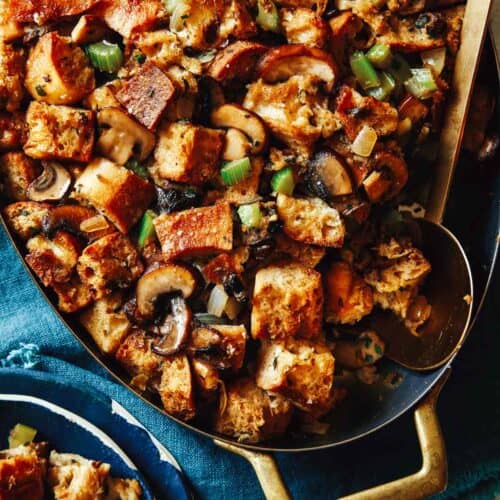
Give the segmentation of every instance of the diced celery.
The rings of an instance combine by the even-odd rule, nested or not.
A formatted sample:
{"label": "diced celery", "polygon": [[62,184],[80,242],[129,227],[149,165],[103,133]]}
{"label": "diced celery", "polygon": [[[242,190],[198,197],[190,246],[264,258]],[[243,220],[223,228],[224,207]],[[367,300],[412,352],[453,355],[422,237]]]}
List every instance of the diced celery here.
{"label": "diced celery", "polygon": [[406,89],[415,97],[419,99],[429,99],[438,88],[431,70],[428,68],[418,68],[411,70],[413,76],[406,81],[405,84]]}
{"label": "diced celery", "polygon": [[9,448],[14,448],[31,443],[37,434],[37,430],[31,427],[24,424],[18,423],[11,430],[9,434],[8,441]]}
{"label": "diced celery", "polygon": [[249,157],[244,157],[244,158],[237,160],[230,161],[224,164],[220,171],[223,183],[228,186],[236,184],[246,178],[250,174],[251,170],[251,163]]}
{"label": "diced celery", "polygon": [[373,97],[377,98],[379,100],[386,100],[391,94],[396,87],[396,83],[394,78],[388,73],[384,71],[379,74],[379,77],[381,84],[380,86],[372,89],[368,89],[366,92]]}
{"label": "diced celery", "polygon": [[380,86],[380,81],[376,71],[368,59],[363,52],[359,51],[353,54],[350,59],[350,64],[352,72],[360,84],[365,89],[373,88]]}
{"label": "diced celery", "polygon": [[384,44],[375,44],[367,51],[366,55],[369,61],[376,67],[382,69],[388,68],[391,62],[392,56],[390,47]]}
{"label": "diced celery", "polygon": [[287,167],[274,174],[271,180],[271,186],[274,192],[285,194],[290,196],[293,192],[295,186],[292,169],[289,167]]}
{"label": "diced celery", "polygon": [[259,226],[262,219],[262,215],[259,204],[258,202],[250,204],[242,205],[238,208],[237,212],[242,224],[250,228],[254,228]]}
{"label": "diced celery", "polygon": [[146,244],[154,239],[156,234],[153,222],[157,215],[153,210],[146,210],[141,220],[138,239],[138,244],[139,250],[142,250]]}
{"label": "diced celery", "polygon": [[110,43],[106,41],[102,41],[86,46],[86,52],[92,65],[99,70],[108,73],[116,73],[123,63],[123,54],[121,48],[116,44]]}
{"label": "diced celery", "polygon": [[278,10],[275,4],[272,0],[257,0],[257,13],[256,22],[264,31],[279,32],[280,30],[280,22]]}

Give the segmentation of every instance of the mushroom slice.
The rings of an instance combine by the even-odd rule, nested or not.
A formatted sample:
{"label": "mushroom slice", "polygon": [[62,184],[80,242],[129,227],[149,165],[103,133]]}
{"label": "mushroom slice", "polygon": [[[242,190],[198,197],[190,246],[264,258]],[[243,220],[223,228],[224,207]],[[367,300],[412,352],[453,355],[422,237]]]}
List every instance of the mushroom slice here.
{"label": "mushroom slice", "polygon": [[246,81],[250,79],[255,68],[258,58],[262,56],[268,49],[268,48],[261,44],[249,41],[238,41],[229,45],[219,52],[211,64],[208,70],[208,74],[216,80],[222,83],[228,83],[236,79],[239,81]]}
{"label": "mushroom slice", "polygon": [[331,56],[326,52],[320,49],[310,47],[300,44],[291,44],[277,47],[270,50],[262,57],[257,66],[257,76],[261,78],[268,83],[273,83],[287,80],[294,75],[308,75],[324,82],[326,92],[331,92],[339,71],[337,65]]}
{"label": "mushroom slice", "polygon": [[205,326],[194,329],[191,333],[191,339],[188,347],[188,351],[194,358],[201,359],[208,362],[217,369],[225,370],[231,367],[231,363],[227,351],[227,347],[224,341],[223,335],[214,328],[208,326]]}
{"label": "mushroom slice", "polygon": [[99,127],[102,131],[97,144],[98,148],[103,155],[121,165],[125,164],[132,156],[136,157],[139,162],[145,160],[151,153],[155,145],[155,135],[133,119],[125,112],[118,108],[105,108],[98,112],[97,119]]}
{"label": "mushroom slice", "polygon": [[345,220],[354,220],[356,223],[361,224],[367,220],[370,214],[371,204],[355,194],[339,198],[333,201],[331,204],[343,216]]}
{"label": "mushroom slice", "polygon": [[167,356],[175,354],[180,350],[187,341],[192,317],[191,311],[187,305],[183,297],[177,296],[170,299],[171,310],[171,314],[167,315],[163,323],[159,328],[162,337],[158,340],[153,341],[151,348],[153,352],[162,356]]}
{"label": "mushroom slice", "polygon": [[237,160],[248,156],[252,148],[252,145],[249,138],[245,134],[239,130],[234,128],[229,128],[226,134],[226,138],[225,147],[223,153],[223,160],[230,161]]}
{"label": "mushroom slice", "polygon": [[155,303],[159,296],[164,294],[171,293],[180,292],[184,298],[190,297],[196,288],[197,281],[195,273],[186,266],[175,264],[165,264],[143,275],[138,281],[136,290],[137,300],[137,308],[140,315],[145,318],[150,318],[154,315],[155,309]]}
{"label": "mushroom slice", "polygon": [[42,162],[43,168],[42,174],[29,185],[27,191],[27,195],[30,200],[39,202],[46,201],[56,201],[62,199],[69,190],[71,183],[71,175],[63,166],[55,162]]}
{"label": "mushroom slice", "polygon": [[232,128],[237,129],[244,133],[251,139],[252,143],[251,154],[259,154],[265,147],[267,143],[267,133],[263,122],[256,114],[236,104],[223,104],[213,111],[211,115],[211,121],[214,126],[224,128]]}
{"label": "mushroom slice", "polygon": [[334,197],[347,195],[353,193],[353,187],[351,179],[348,172],[339,156],[332,152],[327,150],[323,150],[315,154],[309,163],[306,177],[306,181],[309,189],[315,195],[329,202]]}

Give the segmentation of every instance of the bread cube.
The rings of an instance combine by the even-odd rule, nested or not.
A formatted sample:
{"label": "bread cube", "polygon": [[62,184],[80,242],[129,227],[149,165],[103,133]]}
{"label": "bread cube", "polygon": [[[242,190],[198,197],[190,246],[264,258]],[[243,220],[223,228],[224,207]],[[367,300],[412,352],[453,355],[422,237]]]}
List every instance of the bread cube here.
{"label": "bread cube", "polygon": [[194,397],[193,383],[190,365],[187,356],[180,354],[174,356],[166,357],[163,362],[161,369],[162,375],[158,390],[164,407],[167,412],[177,418],[184,420],[190,420],[195,416],[196,412]]}
{"label": "bread cube", "polygon": [[220,23],[219,30],[219,39],[221,43],[231,37],[237,40],[243,40],[251,38],[257,34],[257,26],[247,7],[246,3],[239,0],[229,0],[226,4]]}
{"label": "bread cube", "polygon": [[251,324],[251,331],[253,338],[275,338],[298,337],[311,338],[318,337],[321,333],[323,309],[323,291],[320,273],[299,263],[293,263],[271,265],[258,271],[255,277],[255,283],[252,301]]}
{"label": "bread cube", "polygon": [[123,303],[123,298],[121,292],[115,292],[97,301],[89,308],[80,314],[79,319],[81,323],[92,337],[98,346],[100,350],[107,354],[114,354],[128,333],[132,326],[124,312],[119,310]]}
{"label": "bread cube", "polygon": [[93,295],[91,289],[85,284],[83,284],[77,275],[73,275],[70,281],[62,283],[53,283],[51,287],[58,297],[58,310],[64,313],[74,313],[88,306],[93,300]]}
{"label": "bread cube", "polygon": [[0,460],[0,497],[4,500],[24,499],[31,500],[43,500],[45,497],[44,479],[46,474],[46,460],[26,450],[19,447],[12,450],[2,451],[2,457]]}
{"label": "bread cube", "polygon": [[80,244],[74,235],[59,229],[51,239],[41,234],[36,235],[27,241],[26,246],[28,253],[25,258],[26,262],[45,286],[48,286],[54,283],[64,283],[70,280],[77,263],[80,254],[81,248]]}
{"label": "bread cube", "polygon": [[96,300],[109,294],[115,288],[126,288],[142,274],[144,268],[137,251],[130,241],[126,236],[116,232],[103,237],[93,242],[84,249],[78,261],[77,270],[82,282],[90,287]]}
{"label": "bread cube", "polygon": [[327,346],[322,343],[299,339],[287,339],[279,341],[265,342],[261,348],[256,375],[256,382],[258,386],[265,390],[280,394],[289,399],[300,408],[320,415],[324,410],[328,411],[331,405],[335,362],[332,354]]}
{"label": "bread cube", "polygon": [[12,45],[0,40],[0,108],[10,112],[18,110],[25,93],[24,89],[25,69],[25,54],[23,49],[16,48]]}
{"label": "bread cube", "polygon": [[224,131],[211,129],[187,123],[177,123],[163,122],[158,131],[158,141],[154,153],[154,161],[151,170],[155,178],[164,179],[198,185],[202,184],[218,175],[220,163],[219,159],[224,143]]}
{"label": "bread cube", "polygon": [[299,199],[279,193],[277,199],[277,209],[279,217],[283,222],[283,230],[290,238],[304,243],[322,246],[339,248],[342,247],[345,235],[345,227],[338,211],[319,198],[309,198]]}
{"label": "bread cube", "polygon": [[23,201],[27,200],[26,192],[29,185],[32,181],[36,179],[40,172],[39,166],[30,158],[21,152],[9,152],[0,157],[0,174],[4,187],[4,191],[10,201]]}
{"label": "bread cube", "polygon": [[215,432],[235,438],[240,442],[255,443],[280,436],[286,431],[291,419],[292,407],[288,401],[279,395],[272,395],[259,388],[251,378],[242,378],[227,384],[226,395],[227,399],[224,409],[217,416],[215,424]]}
{"label": "bread cube", "polygon": [[276,244],[276,250],[281,253],[285,254],[301,263],[307,267],[312,268],[316,267],[326,254],[326,250],[322,247],[304,244],[293,239],[282,233],[278,233],[275,238]]}
{"label": "bread cube", "polygon": [[72,16],[79,14],[89,9],[99,2],[99,0],[73,0],[69,3],[68,0],[9,0],[9,13],[12,19],[25,23],[35,23],[40,26],[45,24],[49,21],[58,21],[61,17]]}
{"label": "bread cube", "polygon": [[0,113],[0,151],[8,151],[16,149],[22,149],[23,146],[26,139],[26,131],[25,114],[22,112],[15,112],[13,113]]}
{"label": "bread cube", "polygon": [[42,222],[51,209],[51,204],[28,201],[14,203],[6,206],[3,211],[8,226],[20,239],[27,240],[42,231]]}
{"label": "bread cube", "polygon": [[154,220],[155,230],[162,247],[162,251],[166,260],[204,254],[231,251],[233,243],[233,223],[231,207],[228,203],[221,203],[211,206],[191,209],[169,214],[162,214]]}
{"label": "bread cube", "polygon": [[78,178],[71,196],[78,200],[92,205],[103,213],[121,232],[126,233],[140,218],[153,199],[155,192],[153,185],[136,175],[130,170],[105,159],[97,158],[87,166],[83,173]]}
{"label": "bread cube", "polygon": [[51,105],[33,100],[29,105],[26,117],[28,129],[28,137],[23,149],[27,155],[37,159],[70,160],[85,162],[90,161],[92,157],[94,142],[94,112],[65,106]]}
{"label": "bread cube", "polygon": [[328,36],[327,25],[320,15],[308,8],[300,7],[296,8],[284,8],[280,10],[281,23],[286,37],[289,44],[302,44],[310,47],[323,48],[327,42]]}
{"label": "bread cube", "polygon": [[261,174],[264,167],[264,161],[262,157],[251,157],[251,172],[246,178],[239,182],[226,188],[222,196],[222,200],[235,205],[240,205],[254,201],[257,197]]}

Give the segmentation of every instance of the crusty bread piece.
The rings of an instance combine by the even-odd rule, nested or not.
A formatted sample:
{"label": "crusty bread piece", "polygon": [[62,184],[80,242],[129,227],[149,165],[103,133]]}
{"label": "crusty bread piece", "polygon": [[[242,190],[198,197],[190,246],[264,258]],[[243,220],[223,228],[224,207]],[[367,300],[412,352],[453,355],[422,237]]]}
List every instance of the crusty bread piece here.
{"label": "crusty bread piece", "polygon": [[10,112],[18,110],[25,93],[24,87],[25,67],[25,53],[24,49],[17,48],[13,45],[5,43],[2,39],[0,42],[0,108]]}
{"label": "crusty bread piece", "polygon": [[277,251],[288,255],[294,259],[308,267],[312,268],[316,267],[325,255],[326,251],[324,247],[310,245],[299,242],[287,236],[283,233],[278,233],[275,238]]}
{"label": "crusty bread piece", "polygon": [[301,242],[315,245],[331,247],[342,247],[345,234],[345,227],[338,211],[330,206],[319,198],[312,198],[302,199],[296,198],[279,193],[277,197],[277,209],[279,217],[284,223],[283,229],[286,234],[293,239]]}
{"label": "crusty bread piece", "polygon": [[224,142],[224,131],[211,129],[186,123],[175,122],[177,123],[163,122],[160,126],[158,132],[158,139],[154,153],[154,162],[150,169],[154,178],[160,180],[164,179],[192,184],[199,185],[217,176],[220,163],[219,158],[221,154]]}
{"label": "crusty bread piece", "polygon": [[0,151],[7,151],[15,149],[22,149],[23,146],[26,139],[26,133],[25,112],[17,111],[12,113],[0,113]]}
{"label": "crusty bread piece", "polygon": [[308,338],[313,338],[321,335],[321,329],[323,309],[323,292],[321,274],[299,263],[292,262],[287,264],[275,264],[259,270],[256,275],[252,302],[251,325],[251,333],[254,338],[280,338],[297,336]]}
{"label": "crusty bread piece", "polygon": [[230,37],[237,40],[244,40],[252,37],[257,34],[257,26],[247,7],[248,4],[239,0],[230,0],[226,2],[224,11],[220,23],[218,37],[221,43],[228,39]]}
{"label": "crusty bread piece", "polygon": [[95,130],[94,125],[94,112],[66,106],[52,105],[35,101],[31,101],[26,116],[28,131],[28,137],[23,149],[27,155],[37,159],[72,160],[84,162],[90,161],[93,151]]}
{"label": "crusty bread piece", "polygon": [[97,158],[87,166],[76,182],[71,196],[81,202],[90,204],[102,212],[121,232],[126,233],[137,222],[152,200],[155,194],[154,185],[136,175],[130,170],[105,159]]}
{"label": "crusty bread piece", "polygon": [[257,193],[259,188],[260,178],[264,165],[264,161],[262,157],[251,157],[251,172],[246,178],[239,182],[226,188],[222,195],[222,200],[235,205],[239,205],[251,202],[257,199]]}
{"label": "crusty bread piece", "polygon": [[299,7],[297,8],[286,8],[280,9],[280,17],[283,30],[289,44],[303,44],[309,47],[323,48],[326,44],[329,35],[328,28],[324,20],[315,12],[309,8]]}
{"label": "crusty bread piece", "polygon": [[85,248],[78,261],[77,270],[81,280],[91,288],[96,299],[101,298],[110,293],[113,288],[126,288],[142,274],[144,268],[137,251],[127,236],[116,232],[98,239]]}
{"label": "crusty bread piece", "polygon": [[39,233],[42,229],[42,223],[52,206],[46,203],[41,203],[29,201],[23,201],[7,205],[3,210],[6,221],[9,227],[17,236],[23,240],[27,240]]}
{"label": "crusty bread piece", "polygon": [[228,203],[220,203],[212,206],[196,208],[168,214],[162,214],[154,220],[155,231],[162,246],[162,251],[166,260],[170,260],[181,257],[228,251],[232,250],[233,238],[233,223],[231,207]]}
{"label": "crusty bread piece", "polygon": [[113,478],[108,476],[105,483],[106,494],[103,500],[139,500],[142,495],[142,490],[138,481],[134,479],[127,479]]}
{"label": "crusty bread piece", "polygon": [[292,405],[285,399],[278,395],[270,395],[258,387],[251,378],[241,378],[233,381],[227,385],[225,403],[220,410],[216,418],[215,427],[216,432],[236,438],[241,442],[254,443],[280,436],[286,431],[291,417]]}
{"label": "crusty bread piece", "polygon": [[164,407],[167,412],[172,415],[183,420],[190,420],[195,417],[196,412],[193,382],[189,361],[186,355],[179,354],[174,356],[165,357],[161,367],[161,378],[158,390]]}
{"label": "crusty bread piece", "polygon": [[87,285],[82,283],[78,276],[74,275],[69,282],[61,283],[54,283],[50,286],[58,296],[58,308],[61,312],[68,313],[73,313],[78,311],[89,305],[92,302],[93,298],[92,290]]}
{"label": "crusty bread piece", "polygon": [[92,337],[100,349],[107,354],[114,354],[128,333],[132,326],[124,312],[119,310],[123,303],[123,298],[121,292],[115,292],[97,301],[91,306],[80,314],[79,319],[81,323]]}
{"label": "crusty bread piece", "polygon": [[261,348],[256,375],[256,382],[258,386],[265,390],[280,394],[289,399],[302,409],[313,412],[318,415],[329,410],[331,406],[334,371],[334,358],[328,347],[323,342],[314,342],[306,340],[289,338],[285,340],[265,342]]}
{"label": "crusty bread piece", "polygon": [[24,201],[28,199],[26,192],[30,183],[37,178],[41,170],[37,164],[30,158],[21,152],[10,152],[0,156],[0,177],[3,183],[5,193],[8,199],[12,201]]}

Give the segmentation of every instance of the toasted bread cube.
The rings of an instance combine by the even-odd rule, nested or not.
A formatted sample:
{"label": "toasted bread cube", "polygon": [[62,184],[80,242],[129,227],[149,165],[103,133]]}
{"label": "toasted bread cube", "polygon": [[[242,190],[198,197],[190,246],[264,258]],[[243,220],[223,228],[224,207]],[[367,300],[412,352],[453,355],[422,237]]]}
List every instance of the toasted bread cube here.
{"label": "toasted bread cube", "polygon": [[26,66],[26,77],[25,84],[32,97],[36,100],[54,104],[72,104],[79,101],[93,90],[95,86],[94,70],[84,52],[80,47],[73,45],[70,38],[61,36],[56,31],[52,31],[39,38],[36,44],[31,51]]}
{"label": "toasted bread cube", "polygon": [[222,43],[230,37],[237,40],[244,40],[252,37],[257,34],[257,26],[246,5],[246,3],[239,0],[229,0],[226,4],[219,27],[219,38]]}
{"label": "toasted bread cube", "polygon": [[134,479],[127,479],[115,478],[107,476],[105,488],[108,493],[108,496],[106,500],[140,500],[142,498],[142,489],[138,481]]}
{"label": "toasted bread cube", "polygon": [[15,48],[15,47],[0,40],[0,108],[12,112],[18,110],[25,94],[24,87],[25,65],[25,57],[24,50]]}
{"label": "toasted bread cube", "polygon": [[9,13],[12,19],[25,23],[35,23],[41,26],[45,24],[49,21],[60,20],[61,17],[72,16],[79,14],[89,9],[99,2],[99,0],[73,0],[69,2],[66,0],[9,0]]}
{"label": "toasted bread cube", "polygon": [[76,237],[69,233],[60,230],[55,233],[54,237],[50,239],[41,234],[35,236],[28,240],[26,247],[29,253],[26,255],[25,260],[44,285],[48,286],[54,283],[64,283],[70,280],[77,263],[80,253],[81,247]]}
{"label": "toasted bread cube", "polygon": [[227,202],[236,205],[248,203],[256,199],[259,187],[261,173],[264,167],[264,161],[262,157],[253,157],[251,160],[251,172],[245,179],[231,186],[228,186],[224,192],[222,199]]}
{"label": "toasted bread cube", "polygon": [[88,306],[93,300],[93,295],[91,290],[87,285],[82,283],[78,276],[73,276],[69,282],[59,283],[53,283],[51,286],[58,298],[58,309],[64,313],[74,313]]}
{"label": "toasted bread cube", "polygon": [[226,390],[227,401],[223,411],[218,414],[215,424],[215,431],[221,434],[231,436],[242,442],[255,443],[280,436],[286,431],[291,419],[292,407],[288,401],[279,395],[272,395],[259,388],[251,378],[242,378],[229,383]]}
{"label": "toasted bread cube", "polygon": [[151,130],[155,129],[163,113],[174,96],[175,88],[168,76],[152,62],[148,61],[141,66],[137,73],[124,83],[122,87],[116,94],[116,98],[127,110],[132,115],[143,125],[147,128]]}
{"label": "toasted bread cube", "polygon": [[121,344],[116,352],[115,357],[117,360],[133,378],[131,383],[143,391],[149,386],[157,386],[161,377],[161,367],[165,358],[155,353],[151,350],[153,339],[147,336],[143,330],[133,329]]}
{"label": "toasted bread cube", "polygon": [[202,271],[205,279],[208,282],[216,284],[223,284],[226,277],[231,273],[239,275],[245,271],[244,265],[247,261],[249,257],[249,251],[246,246],[236,247],[232,252],[218,255],[207,262]]}
{"label": "toasted bread cube", "polygon": [[307,338],[313,338],[319,336],[321,331],[323,308],[323,291],[320,273],[299,263],[292,262],[288,264],[275,264],[259,270],[256,275],[252,302],[251,323],[251,331],[253,338],[283,338],[296,336]]}
{"label": "toasted bread cube", "polygon": [[30,183],[37,178],[40,170],[36,163],[22,152],[9,152],[0,157],[0,177],[3,182],[5,193],[10,201],[23,201],[27,200],[26,192]]}
{"label": "toasted bread cube", "polygon": [[121,103],[116,99],[115,94],[122,86],[122,80],[114,80],[94,89],[81,103],[87,108],[95,111],[99,111],[105,108],[119,108]]}
{"label": "toasted bread cube", "polygon": [[302,44],[310,47],[323,48],[326,44],[328,37],[327,25],[320,15],[308,8],[298,7],[300,8],[284,8],[280,10],[281,23],[286,37],[289,44]]}
{"label": "toasted bread cube", "polygon": [[199,185],[217,176],[219,172],[219,159],[224,143],[224,132],[220,130],[214,130],[191,124],[164,122],[160,127],[158,133],[159,138],[154,153],[154,163],[151,168],[154,176],[163,179]]}
{"label": "toasted bread cube", "polygon": [[23,149],[27,155],[37,159],[73,160],[84,162],[90,161],[93,152],[94,138],[94,112],[65,106],[51,105],[35,101],[32,101],[29,106],[26,117],[28,129],[28,138]]}
{"label": "toasted bread cube", "polygon": [[293,239],[304,243],[329,247],[342,247],[345,234],[345,227],[338,211],[330,206],[319,198],[298,199],[279,193],[277,199],[277,209],[279,217],[284,223],[283,229],[286,234]]}
{"label": "toasted bread cube", "polygon": [[307,267],[312,268],[316,267],[326,254],[325,248],[317,246],[309,245],[296,241],[282,233],[278,233],[275,238],[276,244],[276,249],[278,252],[286,254]]}
{"label": "toasted bread cube", "polygon": [[26,129],[25,114],[22,112],[15,112],[13,113],[0,113],[0,151],[9,151],[15,149],[22,149],[23,146],[26,139]]}
{"label": "toasted bread cube", "polygon": [[110,470],[110,465],[105,463],[86,459],[86,458],[73,454],[58,453],[53,450],[50,455],[48,472],[47,477],[48,482],[53,489],[55,500],[78,499],[88,499],[92,498],[97,499],[101,497],[105,481],[109,474]]}
{"label": "toasted bread cube", "polygon": [[333,262],[325,275],[326,287],[325,314],[326,321],[335,323],[346,324],[353,324],[358,322],[365,316],[371,313],[374,303],[372,290],[361,277],[357,275],[349,264],[345,262]]}
{"label": "toasted bread cube", "polygon": [[4,216],[9,227],[21,240],[27,240],[42,231],[42,222],[51,209],[51,204],[28,201],[23,202],[17,202],[9,205],[4,208]]}
{"label": "toasted bread cube", "polygon": [[166,260],[196,255],[203,255],[208,253],[225,252],[232,250],[233,240],[233,227],[232,212],[229,203],[221,203],[213,206],[196,208],[169,214],[162,214],[154,220],[155,231],[162,246],[162,251]]}
{"label": "toasted bread cube", "polygon": [[44,478],[46,474],[46,460],[40,458],[34,453],[24,452],[21,447],[11,450],[7,450],[6,457],[0,459],[0,498],[7,500],[15,499],[38,500],[42,500],[46,498],[44,494]]}
{"label": "toasted bread cube", "polygon": [[265,390],[280,394],[289,399],[296,405],[302,409],[320,414],[322,409],[328,410],[331,404],[335,362],[332,354],[327,346],[323,343],[289,338],[287,340],[267,342],[262,345],[256,375],[256,382],[258,386]]}
{"label": "toasted bread cube", "polygon": [[79,315],[80,322],[92,337],[102,352],[108,354],[114,354],[128,333],[132,326],[124,312],[119,310],[123,303],[123,298],[121,293],[115,292],[97,301],[89,308]]}
{"label": "toasted bread cube", "polygon": [[102,298],[110,293],[113,288],[126,288],[142,274],[144,268],[137,251],[130,241],[126,236],[116,232],[101,238],[86,247],[78,260],[77,270],[81,280],[91,288],[96,299]]}
{"label": "toasted bread cube", "polygon": [[175,356],[166,357],[161,368],[162,375],[158,390],[164,407],[167,412],[172,415],[183,420],[190,420],[195,416],[196,412],[194,397],[193,381],[189,361],[186,355],[179,354]]}
{"label": "toasted bread cube", "polygon": [[153,199],[155,192],[154,186],[136,175],[130,170],[105,159],[98,158],[89,164],[84,171],[78,178],[71,196],[76,199],[92,205],[103,213],[121,232],[126,233],[140,218]]}

